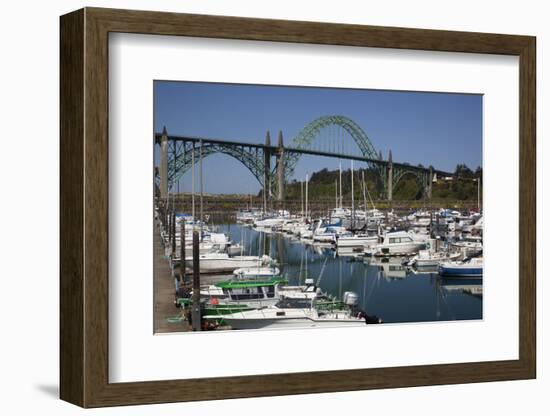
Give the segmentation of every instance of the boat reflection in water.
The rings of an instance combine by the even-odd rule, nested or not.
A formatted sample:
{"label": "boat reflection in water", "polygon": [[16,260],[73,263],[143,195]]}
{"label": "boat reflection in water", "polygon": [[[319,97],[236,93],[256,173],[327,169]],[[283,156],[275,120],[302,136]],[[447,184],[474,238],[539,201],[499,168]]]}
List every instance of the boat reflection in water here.
{"label": "boat reflection in water", "polygon": [[445,291],[450,292],[459,292],[473,296],[481,298],[483,294],[483,288],[481,283],[479,279],[467,279],[461,278],[457,279],[449,278],[441,278],[441,286]]}
{"label": "boat reflection in water", "polygon": [[403,263],[403,257],[389,257],[385,258],[383,257],[373,258],[365,257],[364,263],[372,267],[377,267],[380,275],[382,277],[389,280],[392,279],[403,279],[407,278],[408,274],[408,269]]}

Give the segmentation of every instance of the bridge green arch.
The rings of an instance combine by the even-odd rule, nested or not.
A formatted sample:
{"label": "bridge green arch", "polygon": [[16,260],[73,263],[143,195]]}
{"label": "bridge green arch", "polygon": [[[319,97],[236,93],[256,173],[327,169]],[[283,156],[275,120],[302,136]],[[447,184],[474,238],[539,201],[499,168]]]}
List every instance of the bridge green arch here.
{"label": "bridge green arch", "polygon": [[[330,115],[326,116],[322,116],[308,123],[298,134],[293,140],[291,146],[300,149],[308,149],[322,130],[332,125],[336,125],[342,127],[353,139],[359,148],[362,154],[365,158],[378,159],[378,155],[368,136],[360,126],[348,117],[341,115]],[[301,155],[297,154],[292,154],[286,157],[285,164],[285,177],[289,179],[292,175],[299,159]],[[371,167],[378,169],[373,163]]]}
{"label": "bridge green arch", "polygon": [[425,172],[405,169],[396,169],[394,166],[394,171],[392,185],[392,189],[395,191],[397,187],[402,180],[407,177],[413,177],[416,181],[419,188],[422,193],[426,193],[426,189],[428,177]]}
{"label": "bridge green arch", "polygon": [[[203,160],[210,155],[217,153],[222,153],[232,157],[243,164],[253,175],[258,181],[263,188],[264,177],[263,164],[257,162],[261,158],[261,154],[255,155],[252,151],[242,147],[226,146],[218,144],[206,144],[202,146],[202,154]],[[175,161],[175,168],[169,170],[169,182],[170,186],[189,170],[192,165],[192,144],[187,144],[184,149],[177,157]],[[195,163],[198,163],[200,146],[195,146]],[[174,167],[174,161],[168,164]]]}

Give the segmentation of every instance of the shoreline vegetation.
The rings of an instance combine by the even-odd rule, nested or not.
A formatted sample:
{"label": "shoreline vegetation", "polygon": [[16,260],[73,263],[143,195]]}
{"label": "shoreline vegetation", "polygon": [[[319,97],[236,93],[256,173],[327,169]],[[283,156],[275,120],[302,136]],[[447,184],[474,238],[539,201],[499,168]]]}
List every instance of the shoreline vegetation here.
{"label": "shoreline vegetation", "polygon": [[[432,200],[438,200],[448,202],[469,201],[467,200],[477,201],[477,179],[482,177],[482,170],[479,166],[474,172],[464,164],[458,164],[452,177],[445,178],[439,177],[432,182]],[[335,184],[338,180],[339,170],[329,170],[325,168],[312,174],[309,183],[309,194],[312,199],[319,197],[335,198]],[[401,179],[393,191],[393,202],[398,204],[403,201],[410,201],[423,200],[423,189],[419,184],[417,178],[412,175],[407,175]],[[382,186],[379,174],[371,169],[354,169],[354,179],[358,185],[361,181],[363,171],[367,188],[374,199],[383,203],[385,199],[383,194],[380,190]],[[342,170],[342,191],[344,200],[351,198],[351,169]],[[300,199],[300,182],[295,180],[285,185],[285,199]],[[362,197],[361,187],[357,186],[354,192],[355,200],[360,201]]]}
{"label": "shoreline vegetation", "polygon": [[[423,208],[432,208],[437,209],[443,207],[458,209],[473,209],[477,208],[478,189],[477,180],[482,177],[482,169],[478,167],[474,172],[465,165],[458,165],[453,178],[435,178],[432,184],[432,199],[424,198],[423,190],[414,176],[404,177],[393,191],[393,200],[389,201],[384,198],[378,173],[368,169],[354,169],[356,183],[360,184],[362,173],[364,172],[365,181],[376,208],[404,210]],[[334,170],[323,169],[312,174],[308,184],[310,201],[310,210],[314,212],[325,213],[335,205],[335,188],[339,173],[338,169]],[[203,195],[204,211],[215,215],[232,214],[238,210],[247,207],[263,207],[263,197],[261,189],[257,194],[214,194],[205,192]],[[300,212],[302,203],[301,196],[302,183],[294,180],[285,184],[285,201],[271,201],[273,207],[289,209],[293,212]],[[169,195],[178,210],[190,212],[191,194],[187,191]],[[342,171],[342,189],[344,205],[349,205],[351,198],[351,173],[349,169]],[[361,187],[357,186],[354,191],[355,201],[358,208],[362,206],[363,197],[361,193]],[[197,209],[199,196],[195,195]],[[480,197],[482,205],[482,192]]]}

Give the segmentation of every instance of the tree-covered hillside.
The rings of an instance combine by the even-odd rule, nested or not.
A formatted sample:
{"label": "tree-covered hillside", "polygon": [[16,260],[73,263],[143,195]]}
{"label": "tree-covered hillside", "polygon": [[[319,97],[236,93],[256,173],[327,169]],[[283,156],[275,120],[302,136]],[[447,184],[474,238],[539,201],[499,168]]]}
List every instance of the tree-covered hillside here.
{"label": "tree-covered hillside", "polygon": [[[476,200],[478,191],[477,178],[482,177],[482,169],[478,167],[474,172],[464,164],[456,166],[455,175],[452,179],[446,178],[438,178],[432,185],[432,198],[440,200]],[[323,169],[312,174],[309,183],[309,197],[312,201],[316,198],[335,198],[337,182],[339,181],[339,171]],[[363,200],[362,177],[364,175],[366,186],[373,199],[385,199],[385,195],[381,194],[382,186],[378,174],[370,169],[356,169],[354,175],[354,197],[358,201]],[[393,191],[393,200],[412,200],[423,199],[423,190],[413,175],[404,177]],[[300,199],[302,185],[297,180],[287,184],[285,188],[285,199],[290,200]],[[349,200],[351,196],[351,170],[342,171],[342,188],[344,200]]]}

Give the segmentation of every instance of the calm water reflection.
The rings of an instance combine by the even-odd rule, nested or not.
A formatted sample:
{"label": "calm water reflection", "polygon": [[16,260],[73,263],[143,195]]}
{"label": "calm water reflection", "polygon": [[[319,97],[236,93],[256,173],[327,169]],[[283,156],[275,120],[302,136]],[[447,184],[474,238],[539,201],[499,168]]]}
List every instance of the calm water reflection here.
{"label": "calm water reflection", "polygon": [[442,279],[436,272],[414,273],[401,266],[401,258],[393,258],[386,262],[375,259],[357,257],[351,252],[338,254],[328,246],[308,245],[296,239],[284,237],[280,234],[259,232],[254,229],[235,224],[219,225],[219,231],[229,233],[233,241],[242,243],[246,249],[245,254],[256,255],[263,253],[270,255],[279,262],[279,268],[292,284],[303,283],[307,276],[317,281],[321,274],[320,287],[330,294],[341,297],[345,291],[352,291],[358,294],[360,306],[370,314],[375,314],[388,323],[480,319],[482,318],[481,280],[456,280]]}

